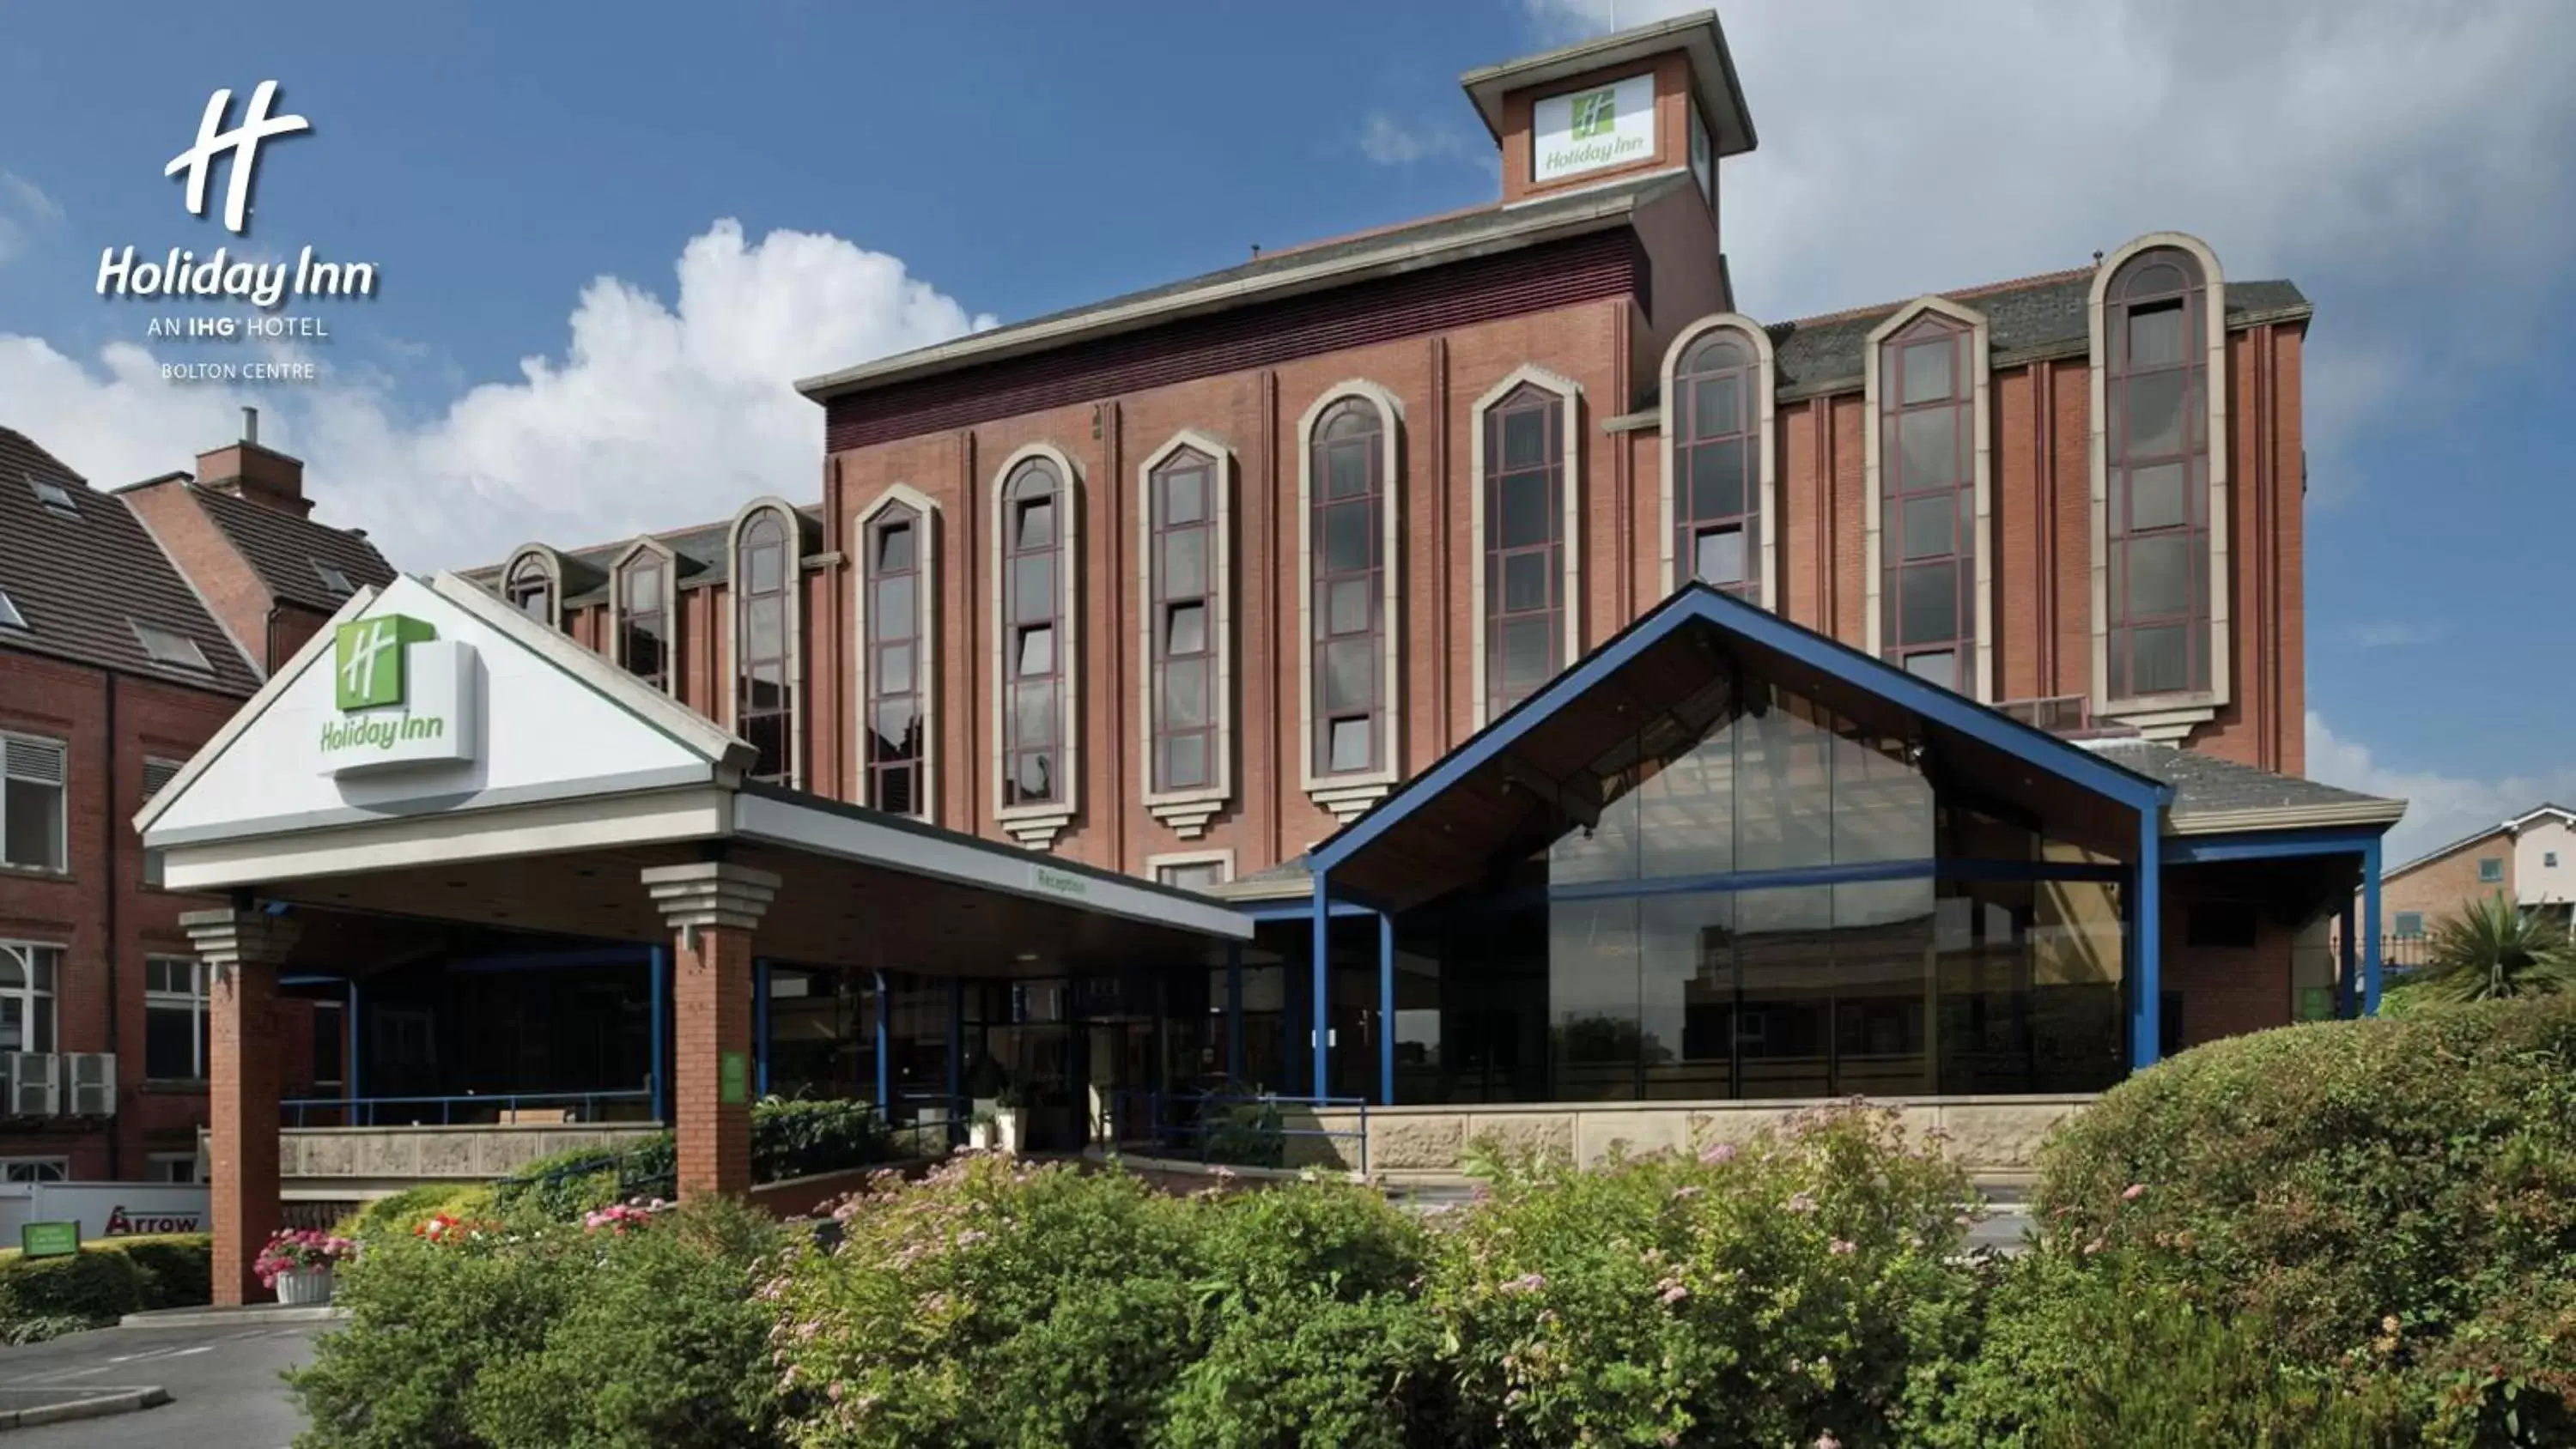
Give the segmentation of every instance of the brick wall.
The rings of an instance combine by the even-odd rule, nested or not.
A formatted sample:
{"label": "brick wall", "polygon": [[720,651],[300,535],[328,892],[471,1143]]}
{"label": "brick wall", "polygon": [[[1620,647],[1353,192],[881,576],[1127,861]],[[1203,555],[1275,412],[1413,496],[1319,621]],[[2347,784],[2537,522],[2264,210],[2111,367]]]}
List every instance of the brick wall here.
{"label": "brick wall", "polygon": [[[2515,841],[2509,833],[2499,829],[2398,876],[2384,878],[2381,893],[2381,933],[2395,935],[2399,911],[2422,912],[2427,936],[2437,930],[2441,920],[2501,891],[2510,899],[2515,895]],[[2503,878],[2495,882],[2480,882],[2478,870],[2480,860],[2498,860]]]}
{"label": "brick wall", "polygon": [[191,495],[190,484],[172,479],[125,491],[119,496],[135,513],[254,666],[265,672],[291,655],[294,645],[282,645],[274,660],[267,656],[269,612],[275,600],[261,579]]}

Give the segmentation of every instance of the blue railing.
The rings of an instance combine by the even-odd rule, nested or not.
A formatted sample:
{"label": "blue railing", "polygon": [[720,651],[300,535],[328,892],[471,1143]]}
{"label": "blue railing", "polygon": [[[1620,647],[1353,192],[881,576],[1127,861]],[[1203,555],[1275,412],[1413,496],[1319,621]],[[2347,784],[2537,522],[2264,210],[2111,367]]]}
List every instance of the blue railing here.
{"label": "blue railing", "polygon": [[[1193,1158],[1204,1165],[1267,1168],[1291,1166],[1307,1154],[1290,1151],[1292,1143],[1307,1140],[1345,1144],[1339,1158],[1368,1173],[1367,1099],[1360,1097],[1325,1097],[1122,1090],[1111,1092],[1107,1120],[1093,1124],[1096,1144],[1106,1149],[1147,1150]],[[1299,1114],[1350,1108],[1356,1113],[1349,1127],[1289,1125]]]}
{"label": "blue railing", "polygon": [[[591,1124],[607,1122],[651,1123],[650,1088],[593,1090],[509,1092],[438,1096],[338,1097],[288,1099],[280,1103],[283,1123],[286,1127],[329,1126],[419,1126],[496,1125],[508,1113],[562,1111],[564,1121]],[[641,1110],[621,1113],[615,1109],[631,1105]]]}

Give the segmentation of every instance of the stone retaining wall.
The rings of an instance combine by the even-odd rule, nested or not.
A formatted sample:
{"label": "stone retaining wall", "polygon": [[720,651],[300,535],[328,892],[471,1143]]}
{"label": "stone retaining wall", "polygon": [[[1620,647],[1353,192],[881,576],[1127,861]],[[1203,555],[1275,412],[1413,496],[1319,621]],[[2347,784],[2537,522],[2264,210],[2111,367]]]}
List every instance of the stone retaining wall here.
{"label": "stone retaining wall", "polygon": [[655,1124],[522,1124],[442,1127],[324,1128],[284,1129],[279,1136],[281,1185],[289,1196],[308,1198],[381,1196],[423,1182],[494,1180],[512,1175],[531,1162],[575,1149],[611,1151],[660,1132]]}
{"label": "stone retaining wall", "polygon": [[[1541,1151],[1590,1165],[1621,1149],[1630,1155],[1743,1141],[1813,1101],[1567,1104],[1452,1107],[1373,1107],[1366,1110],[1366,1170],[1373,1176],[1459,1172],[1469,1145],[1485,1139],[1509,1150]],[[1970,1096],[1872,1099],[1871,1106],[1896,1108],[1912,1134],[1938,1128],[1948,1135],[1947,1149],[1974,1173],[2013,1174],[2034,1170],[2039,1145],[2055,1127],[2097,1099],[2090,1094],[2058,1096]],[[1281,1102],[1289,1165],[1360,1169],[1360,1109],[1316,1109]]]}

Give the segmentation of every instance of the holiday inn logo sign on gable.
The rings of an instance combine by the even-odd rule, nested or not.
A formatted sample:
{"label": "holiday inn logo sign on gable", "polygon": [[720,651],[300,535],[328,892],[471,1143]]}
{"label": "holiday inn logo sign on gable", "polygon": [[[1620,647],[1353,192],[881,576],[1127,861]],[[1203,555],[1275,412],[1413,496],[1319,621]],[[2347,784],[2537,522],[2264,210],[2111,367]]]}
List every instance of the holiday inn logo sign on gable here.
{"label": "holiday inn logo sign on gable", "polygon": [[1605,88],[1576,96],[1573,101],[1572,135],[1575,140],[1587,140],[1608,134],[1614,130],[1617,112],[1615,88]]}
{"label": "holiday inn logo sign on gable", "polygon": [[332,649],[333,712],[322,720],[318,745],[323,774],[338,775],[390,765],[461,762],[473,758],[475,684],[472,651],[458,642],[438,640],[430,624],[405,615],[385,614],[339,625]]}
{"label": "holiday inn logo sign on gable", "polygon": [[1646,161],[1655,155],[1655,83],[1652,73],[1631,76],[1612,83],[1536,100],[1533,113],[1532,181],[1544,183],[1607,168],[1626,166]]}

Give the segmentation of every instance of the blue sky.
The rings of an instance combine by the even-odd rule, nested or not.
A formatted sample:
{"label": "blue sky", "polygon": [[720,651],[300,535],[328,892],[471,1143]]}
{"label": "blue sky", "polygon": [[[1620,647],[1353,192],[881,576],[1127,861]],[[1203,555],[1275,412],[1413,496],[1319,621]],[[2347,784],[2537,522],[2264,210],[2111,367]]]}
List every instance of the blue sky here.
{"label": "blue sky", "polygon": [[[1298,6],[739,4],[557,5],[408,7],[259,4],[123,6],[111,33],[78,7],[14,5],[0,37],[0,414],[106,485],[181,466],[258,402],[273,440],[307,456],[328,517],[367,526],[408,567],[480,562],[530,535],[573,543],[727,512],[749,493],[815,494],[820,419],[786,379],[1240,260],[1254,243],[1275,246],[1492,199],[1492,149],[1454,81],[1461,70],[1683,6],[1648,1],[1508,0]],[[2308,358],[2310,773],[2418,800],[2396,848],[2425,846],[2545,795],[2576,796],[2576,665],[2565,577],[2576,539],[2576,472],[2539,426],[2576,379],[2574,8],[2549,0],[2127,1],[2080,7],[2002,0],[1967,8],[1820,0],[1723,9],[1763,144],[1724,176],[1727,246],[1745,309],[1777,319],[2068,266],[2151,228],[2202,234],[2236,278],[2292,276],[2319,305]],[[380,297],[294,308],[329,320],[316,385],[164,385],[151,363],[241,355],[143,337],[153,306],[91,295],[100,248],[246,245],[184,212],[161,166],[190,140],[209,91],[275,77],[313,134],[270,144],[248,247],[377,262]]]}

